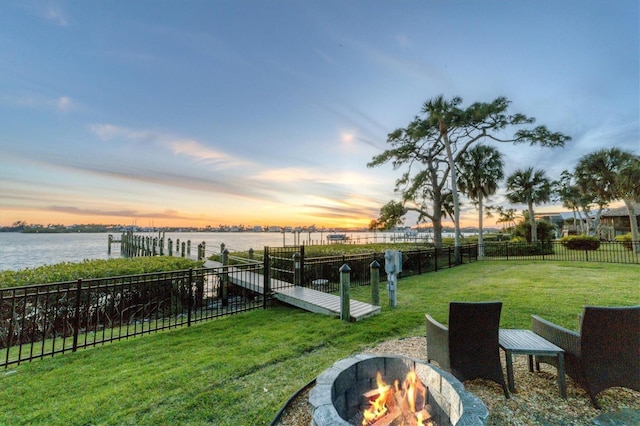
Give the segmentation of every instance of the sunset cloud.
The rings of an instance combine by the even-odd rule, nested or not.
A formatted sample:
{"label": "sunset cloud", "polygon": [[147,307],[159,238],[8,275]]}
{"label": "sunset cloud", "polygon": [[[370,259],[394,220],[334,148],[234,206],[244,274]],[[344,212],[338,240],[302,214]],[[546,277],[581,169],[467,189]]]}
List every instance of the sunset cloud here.
{"label": "sunset cloud", "polygon": [[275,182],[291,182],[309,180],[319,178],[322,176],[307,169],[291,167],[287,168],[269,169],[264,170],[257,174],[251,176],[251,180]]}
{"label": "sunset cloud", "polygon": [[150,143],[168,150],[175,155],[186,157],[199,162],[208,163],[214,163],[220,167],[229,167],[243,165],[249,162],[236,158],[228,154],[205,145],[197,140],[178,137],[170,134],[149,130],[137,130],[111,124],[93,124],[89,126],[90,131],[106,142],[116,139],[128,140],[129,141]]}
{"label": "sunset cloud", "polygon": [[191,218],[173,210],[166,210],[163,212],[143,211],[133,210],[112,210],[88,208],[82,208],[70,206],[65,206],[53,205],[48,207],[48,210],[56,212],[81,216],[97,216],[110,217],[133,218],[156,219],[189,219]]}

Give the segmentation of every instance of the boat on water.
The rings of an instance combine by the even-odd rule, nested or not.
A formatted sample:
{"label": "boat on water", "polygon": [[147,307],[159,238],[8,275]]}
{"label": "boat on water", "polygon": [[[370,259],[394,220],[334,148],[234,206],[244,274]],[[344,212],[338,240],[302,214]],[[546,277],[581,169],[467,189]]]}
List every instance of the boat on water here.
{"label": "boat on water", "polygon": [[331,234],[327,235],[327,241],[330,242],[343,242],[348,240],[348,238],[346,234]]}

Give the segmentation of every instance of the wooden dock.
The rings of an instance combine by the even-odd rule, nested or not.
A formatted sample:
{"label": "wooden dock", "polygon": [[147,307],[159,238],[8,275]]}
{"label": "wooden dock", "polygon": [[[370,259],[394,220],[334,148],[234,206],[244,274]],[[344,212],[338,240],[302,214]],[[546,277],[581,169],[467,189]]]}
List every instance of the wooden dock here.
{"label": "wooden dock", "polygon": [[[340,307],[341,301],[339,296],[300,286],[294,286],[290,283],[272,278],[270,284],[276,298],[284,303],[312,312],[331,316],[340,317]],[[230,282],[237,285],[263,295],[264,291],[264,275],[231,267],[229,267],[228,277]],[[356,321],[381,313],[381,307],[352,299],[350,303],[350,320]],[[222,267],[221,263],[208,260],[204,266],[209,268]]]}
{"label": "wooden dock", "polygon": [[[293,286],[280,289],[274,291],[276,298],[283,302],[312,312],[339,317],[341,301],[339,296],[330,294],[300,286]],[[350,320],[356,321],[381,313],[381,307],[351,299],[350,302]]]}

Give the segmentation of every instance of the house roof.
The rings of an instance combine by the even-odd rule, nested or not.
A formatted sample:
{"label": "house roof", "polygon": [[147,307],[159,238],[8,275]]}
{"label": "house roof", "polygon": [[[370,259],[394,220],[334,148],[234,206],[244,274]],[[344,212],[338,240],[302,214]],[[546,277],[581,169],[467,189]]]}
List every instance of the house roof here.
{"label": "house roof", "polygon": [[[601,215],[601,217],[615,217],[628,216],[629,214],[628,210],[626,206],[622,206],[622,207],[615,208],[611,208],[604,211]],[[634,209],[636,213],[636,216],[640,216],[640,206],[636,204],[635,206],[634,204]]]}
{"label": "house roof", "polygon": [[[555,212],[539,213],[535,213],[535,218],[543,218],[547,217],[551,219],[556,219],[560,218],[561,220],[574,219],[574,212],[567,211],[569,212]],[[575,217],[579,219],[584,219],[585,215],[581,212],[575,212]]]}

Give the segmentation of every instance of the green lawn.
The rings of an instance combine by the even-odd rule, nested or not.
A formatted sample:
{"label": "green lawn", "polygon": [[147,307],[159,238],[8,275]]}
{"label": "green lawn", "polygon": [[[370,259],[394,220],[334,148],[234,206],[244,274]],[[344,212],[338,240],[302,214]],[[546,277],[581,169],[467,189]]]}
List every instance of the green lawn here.
{"label": "green lawn", "polygon": [[[0,372],[0,424],[149,424],[192,424],[247,425],[269,424],[279,409],[292,394],[338,360],[386,339],[423,334],[424,314],[429,313],[446,324],[449,301],[499,300],[503,302],[501,328],[530,328],[530,314],[537,314],[572,329],[577,329],[577,316],[585,304],[610,305],[640,304],[640,267],[636,265],[554,262],[481,262],[399,280],[398,307],[390,309],[384,291],[382,314],[356,323],[344,323],[339,320],[286,307],[280,307],[240,314],[186,328],[168,331],[37,361]],[[369,287],[352,288],[352,298],[367,301],[370,291]]]}

